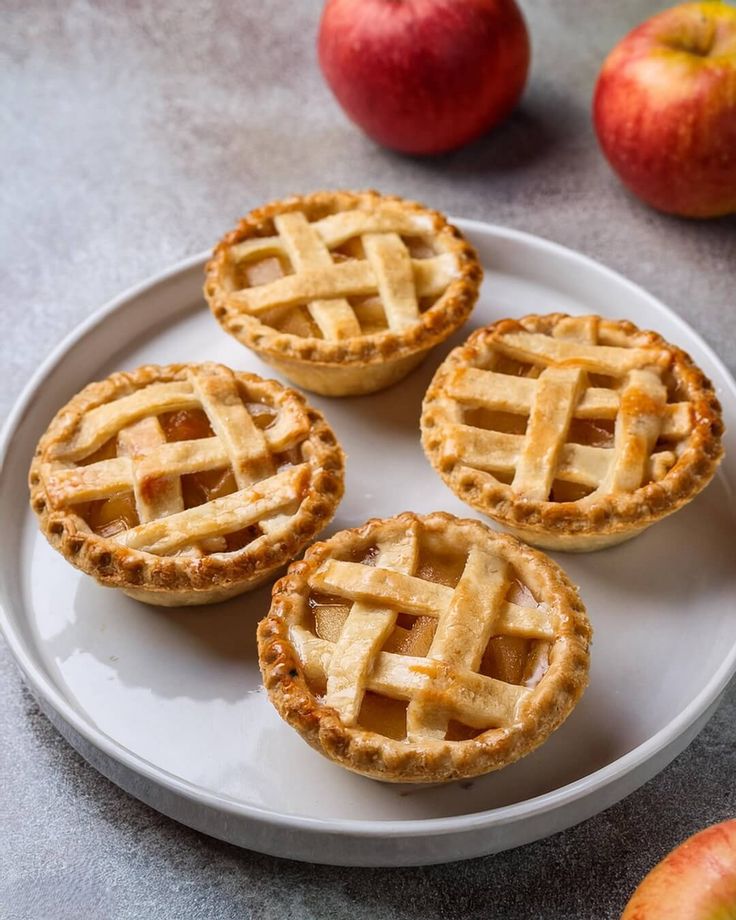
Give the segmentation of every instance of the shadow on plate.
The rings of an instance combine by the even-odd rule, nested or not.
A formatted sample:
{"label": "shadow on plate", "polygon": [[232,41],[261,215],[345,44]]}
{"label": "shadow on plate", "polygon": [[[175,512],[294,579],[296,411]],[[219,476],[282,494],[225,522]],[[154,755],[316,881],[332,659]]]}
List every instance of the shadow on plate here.
{"label": "shadow on plate", "polygon": [[[181,697],[197,700],[223,699],[228,702],[237,702],[260,687],[256,642],[256,625],[270,608],[271,584],[220,604],[197,607],[166,608],[148,605],[129,598],[121,592],[99,586],[91,578],[80,578],[74,599],[73,613],[66,627],[45,642],[46,650],[61,666],[79,652],[91,655],[127,687],[148,689],[156,696],[169,699]],[[80,646],[80,638],[87,644]]]}
{"label": "shadow on plate", "polygon": [[690,609],[681,599],[716,592],[720,582],[732,582],[736,566],[736,554],[733,536],[736,511],[732,495],[723,473],[719,473],[707,489],[687,506],[655,524],[639,536],[618,546],[589,554],[552,554],[558,562],[578,583],[595,581],[603,589],[614,590],[621,601],[621,613],[638,614],[636,600],[655,596],[659,599],[672,598],[671,610],[686,618]]}
{"label": "shadow on plate", "polygon": [[418,439],[422,400],[437,369],[452,349],[463,343],[471,333],[484,323],[474,322],[473,318],[445,341],[430,351],[427,357],[408,376],[384,390],[364,396],[320,400],[320,407],[329,420],[333,417],[339,422],[340,411],[346,412],[352,417],[364,417],[366,437],[376,429],[388,429],[392,438]]}

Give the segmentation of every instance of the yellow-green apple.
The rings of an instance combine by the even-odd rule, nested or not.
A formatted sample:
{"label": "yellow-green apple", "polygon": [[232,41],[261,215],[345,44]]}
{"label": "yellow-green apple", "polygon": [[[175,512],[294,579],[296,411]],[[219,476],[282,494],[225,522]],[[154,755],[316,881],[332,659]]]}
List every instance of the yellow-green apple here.
{"label": "yellow-green apple", "polygon": [[524,19],[514,0],[327,0],[322,16],[318,46],[321,68],[328,83],[345,112],[373,139],[388,147],[411,154],[433,154],[456,148],[483,134],[510,113],[523,91],[529,67],[530,47]]}
{"label": "yellow-green apple", "polygon": [[692,836],[666,856],[642,881],[624,910],[621,920],[733,920],[736,916],[736,818],[707,828]]}
{"label": "yellow-green apple", "polygon": [[682,4],[658,14],[635,29],[616,46],[605,61],[596,85],[593,103],[593,121],[603,153],[626,186],[647,203],[663,211],[689,217],[711,217],[736,212],[736,7],[720,1]]}

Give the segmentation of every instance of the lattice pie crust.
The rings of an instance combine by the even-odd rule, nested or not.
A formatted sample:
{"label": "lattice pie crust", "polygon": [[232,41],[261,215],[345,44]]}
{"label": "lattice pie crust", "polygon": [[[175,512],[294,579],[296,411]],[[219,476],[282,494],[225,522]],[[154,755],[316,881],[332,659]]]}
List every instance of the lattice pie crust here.
{"label": "lattice pie crust", "polygon": [[629,322],[555,314],[500,321],[475,332],[441,364],[425,396],[421,425],[423,445],[430,462],[454,492],[468,504],[494,518],[527,542],[547,548],[577,551],[594,550],[629,538],[690,501],[712,478],[722,454],[722,414],[712,386],[690,357],[655,333],[641,331]]}
{"label": "lattice pie crust", "polygon": [[273,202],[248,214],[217,246],[206,270],[205,294],[215,317],[227,331],[296,383],[326,396],[370,393],[397,381],[465,321],[476,300],[483,272],[474,251],[445,217],[416,203],[371,192],[325,192]]}
{"label": "lattice pie crust", "polygon": [[139,599],[162,605],[197,604],[222,600],[258,585],[295,556],[330,521],[343,492],[343,453],[325,419],[296,392],[248,373],[237,373],[219,364],[147,366],[89,385],[60,410],[41,439],[30,470],[31,503],[46,537],[70,562],[105,585],[114,586]]}
{"label": "lattice pie crust", "polygon": [[259,657],[268,694],[281,715],[317,750],[351,770],[385,781],[432,782],[478,775],[503,767],[540,745],[567,717],[587,685],[590,629],[581,600],[561,569],[544,555],[476,521],[460,520],[442,512],[421,517],[407,512],[395,518],[371,521],[359,529],[344,531],[310,549],[275,586],[271,610],[259,627]]}

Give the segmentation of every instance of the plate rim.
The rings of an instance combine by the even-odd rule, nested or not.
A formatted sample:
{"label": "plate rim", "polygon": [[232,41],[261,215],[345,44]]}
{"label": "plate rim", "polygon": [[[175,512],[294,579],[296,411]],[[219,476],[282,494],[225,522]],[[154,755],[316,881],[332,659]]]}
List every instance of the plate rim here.
{"label": "plate rim", "polygon": [[[603,767],[557,789],[512,804],[463,815],[383,821],[328,818],[281,813],[199,787],[151,763],[93,725],[67,701],[44,670],[34,664],[21,637],[12,626],[6,607],[9,603],[3,588],[0,604],[0,631],[31,689],[87,742],[120,765],[179,796],[213,810],[282,829],[366,838],[441,836],[461,832],[498,827],[562,808],[618,782],[676,742],[721,696],[736,671],[736,642],[703,689],[664,727],[627,753]],[[40,364],[16,399],[0,432],[0,479],[4,478],[6,457],[16,428],[20,425],[38,389],[69,350],[116,311],[147,292],[205,263],[211,254],[209,250],[188,257],[130,287],[101,306],[69,332]],[[547,238],[516,229],[473,219],[450,218],[462,231],[501,238],[577,264],[595,272],[643,298],[700,347],[720,373],[731,398],[736,402],[736,383],[728,368],[703,337],[672,309],[640,285],[596,259]]]}

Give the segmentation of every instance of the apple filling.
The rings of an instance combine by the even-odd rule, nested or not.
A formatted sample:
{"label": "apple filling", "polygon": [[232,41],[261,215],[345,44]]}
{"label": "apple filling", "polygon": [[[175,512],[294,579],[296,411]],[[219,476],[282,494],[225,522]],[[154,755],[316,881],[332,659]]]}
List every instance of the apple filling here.
{"label": "apple filling", "polygon": [[[284,256],[275,253],[269,256],[238,262],[233,269],[234,287],[241,289],[267,284],[293,272],[292,267]],[[304,304],[266,310],[258,317],[263,323],[281,332],[303,338],[324,338],[322,331],[310,312],[308,305]],[[349,296],[345,298],[352,309],[360,327],[360,335],[370,335],[386,331],[388,326],[381,298],[377,294]],[[335,263],[366,259],[361,237],[355,237],[329,251]],[[401,237],[412,259],[426,259],[438,255],[430,239],[422,236]],[[418,303],[419,312],[423,313],[436,303],[437,297],[421,297]]]}
{"label": "apple filling", "polygon": [[[479,673],[507,683],[535,688],[548,670],[549,641],[496,635],[490,638],[481,659]],[[437,618],[429,615],[416,615],[400,611],[392,631],[382,646],[382,651],[424,659],[428,655],[437,626]],[[357,726],[399,740],[406,739],[406,721],[407,701],[393,699],[368,691],[364,697],[358,719]],[[339,597],[312,592],[309,596],[304,626],[319,637],[331,643],[337,643],[352,607]],[[466,554],[441,551],[437,546],[422,545],[415,574],[418,578],[455,588],[461,577],[467,560]],[[514,572],[506,597],[506,601],[528,607],[538,607],[536,599]],[[467,740],[483,732],[451,719],[446,736],[448,740]],[[379,548],[371,547],[365,552],[350,559],[365,565],[374,565]],[[320,698],[326,691],[326,683],[312,679],[308,680],[311,691]]]}
{"label": "apple filling", "polygon": [[[108,498],[76,505],[76,510],[93,532],[103,537],[109,538],[141,524],[133,492],[124,492]],[[182,475],[179,479],[184,510],[195,507],[235,492],[238,488],[232,469],[227,466],[220,469],[213,469]],[[187,409],[161,414],[157,420],[167,442],[188,441],[214,437],[214,432],[204,411],[200,409]],[[196,551],[206,554],[216,552],[236,552],[263,534],[260,526],[255,524],[232,533],[204,541]],[[245,402],[246,407],[256,426],[264,430],[276,420],[276,412],[269,405]],[[85,466],[118,456],[118,439],[113,437],[94,453],[79,462]],[[281,454],[273,454],[274,472],[284,467],[302,462],[301,447],[295,447]],[[150,488],[170,488],[170,480],[163,478],[146,486]]]}
{"label": "apple filling", "polygon": [[485,365],[482,363],[478,365],[481,368],[493,371],[500,374],[506,374],[512,376],[537,378],[543,369],[532,364],[518,361],[516,359],[498,352],[494,352],[491,357],[490,361]]}
{"label": "apple filling", "polygon": [[464,410],[464,423],[472,427],[505,433],[520,435],[524,435],[526,431],[528,418],[524,415],[478,407],[479,408],[469,408]]}

